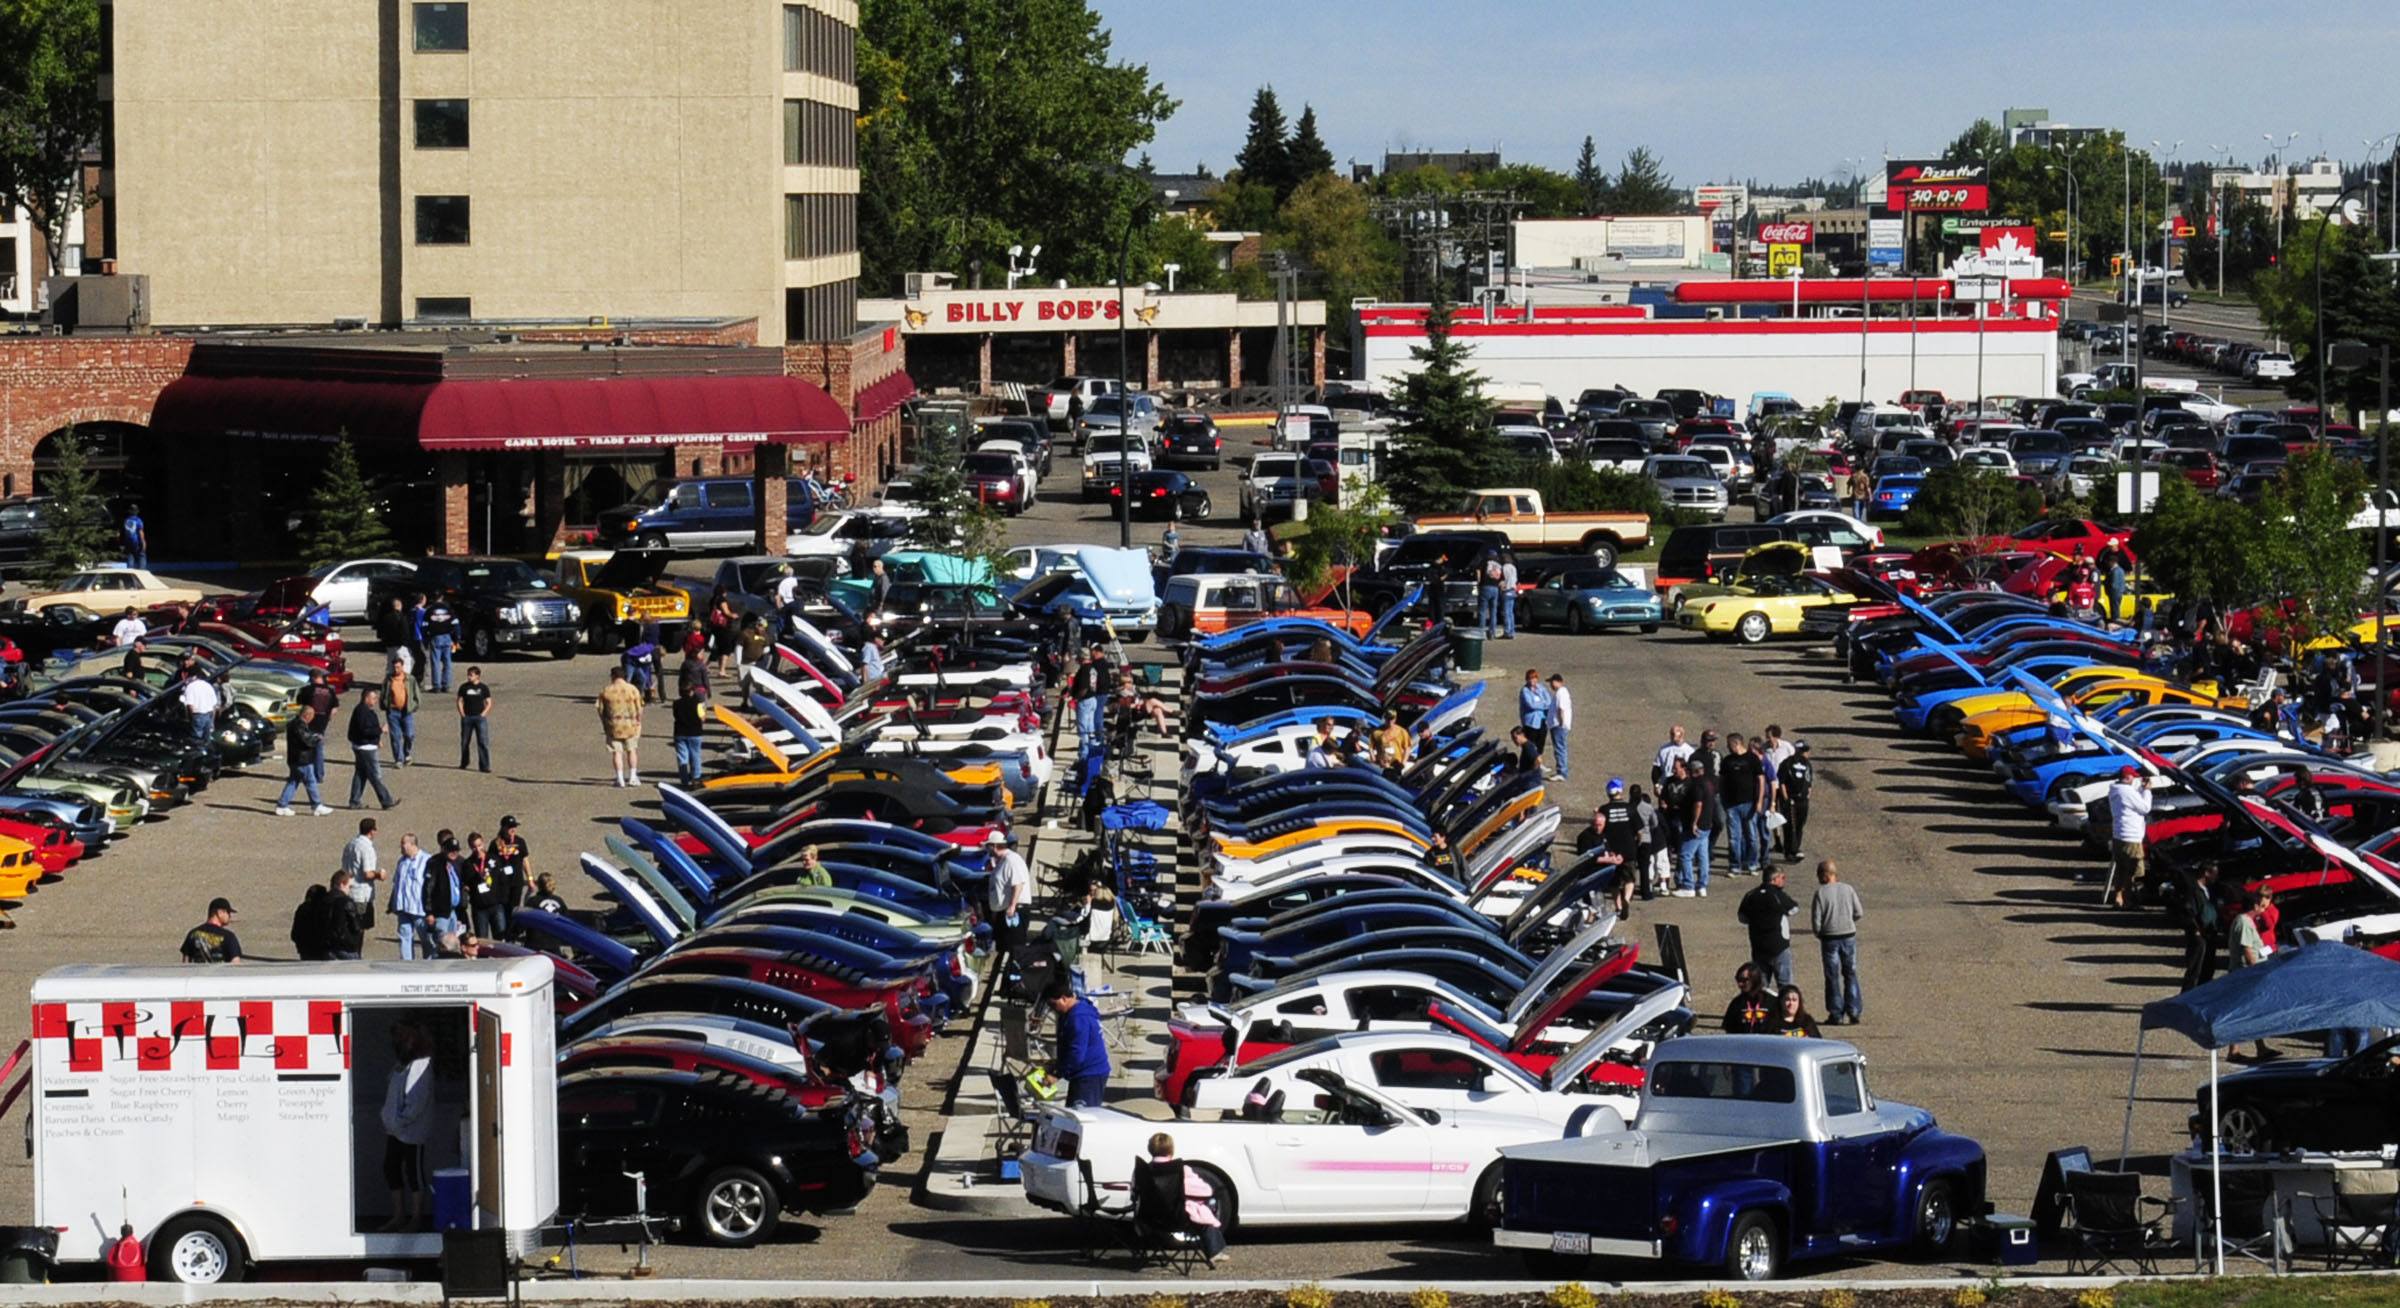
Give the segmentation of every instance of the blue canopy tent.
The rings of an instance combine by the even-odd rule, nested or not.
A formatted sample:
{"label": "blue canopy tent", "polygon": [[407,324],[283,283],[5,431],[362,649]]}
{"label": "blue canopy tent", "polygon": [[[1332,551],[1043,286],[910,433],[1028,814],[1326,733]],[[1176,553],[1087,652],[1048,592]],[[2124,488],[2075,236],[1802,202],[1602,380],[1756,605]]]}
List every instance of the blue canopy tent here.
{"label": "blue canopy tent", "polygon": [[[2348,1028],[2400,1028],[2400,964],[2365,951],[2326,941],[2282,950],[2256,966],[2237,969],[2202,986],[2143,1006],[2118,1166],[2129,1152],[2134,1099],[2148,1030],[2174,1030],[2209,1050],[2210,1073],[2209,1142],[2212,1172],[2212,1214],[2221,1214],[2222,1197],[2218,1091],[2218,1050],[2275,1036]],[[2222,1230],[2217,1232],[2216,1271],[2223,1272]]]}

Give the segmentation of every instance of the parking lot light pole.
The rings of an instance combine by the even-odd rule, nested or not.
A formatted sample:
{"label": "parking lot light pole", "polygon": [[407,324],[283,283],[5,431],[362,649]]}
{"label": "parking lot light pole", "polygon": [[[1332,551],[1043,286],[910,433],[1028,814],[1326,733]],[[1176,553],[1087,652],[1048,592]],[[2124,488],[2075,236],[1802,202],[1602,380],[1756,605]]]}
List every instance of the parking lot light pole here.
{"label": "parking lot light pole", "polygon": [[2332,413],[2327,383],[2327,352],[2324,316],[2324,273],[2323,256],[2326,233],[2348,199],[2362,187],[2363,183],[2352,183],[2339,194],[2331,207],[2321,212],[2320,225],[2314,247],[2314,315],[2318,421],[2317,439],[2321,445],[2325,441],[2331,422]]}
{"label": "parking lot light pole", "polygon": [[1130,457],[1133,420],[1133,407],[1127,382],[1129,342],[1126,293],[1129,276],[1130,244],[1132,235],[1150,206],[1146,195],[1129,212],[1120,244],[1120,274],[1118,280],[1118,335],[1119,353],[1117,373],[1120,426],[1119,437],[1120,547],[1130,549],[1132,544],[1132,516],[1133,498]]}

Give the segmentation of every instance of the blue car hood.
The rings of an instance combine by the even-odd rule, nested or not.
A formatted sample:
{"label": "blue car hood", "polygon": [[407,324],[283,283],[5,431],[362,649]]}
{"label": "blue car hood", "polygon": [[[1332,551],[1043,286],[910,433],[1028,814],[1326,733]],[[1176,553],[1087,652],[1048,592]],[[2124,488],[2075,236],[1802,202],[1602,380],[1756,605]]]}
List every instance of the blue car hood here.
{"label": "blue car hood", "polygon": [[1148,551],[1144,549],[1125,549],[1086,546],[1076,549],[1074,556],[1079,569],[1094,591],[1105,604],[1118,607],[1150,607],[1158,603]]}

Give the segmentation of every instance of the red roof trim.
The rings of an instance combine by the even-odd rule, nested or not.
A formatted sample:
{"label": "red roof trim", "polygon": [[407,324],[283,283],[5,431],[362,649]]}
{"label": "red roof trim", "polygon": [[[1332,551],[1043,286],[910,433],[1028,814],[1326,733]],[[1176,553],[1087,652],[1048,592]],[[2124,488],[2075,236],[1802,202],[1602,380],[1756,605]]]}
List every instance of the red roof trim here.
{"label": "red roof trim", "polygon": [[857,423],[869,423],[887,416],[916,394],[918,387],[903,369],[871,384],[857,395],[855,406]]}

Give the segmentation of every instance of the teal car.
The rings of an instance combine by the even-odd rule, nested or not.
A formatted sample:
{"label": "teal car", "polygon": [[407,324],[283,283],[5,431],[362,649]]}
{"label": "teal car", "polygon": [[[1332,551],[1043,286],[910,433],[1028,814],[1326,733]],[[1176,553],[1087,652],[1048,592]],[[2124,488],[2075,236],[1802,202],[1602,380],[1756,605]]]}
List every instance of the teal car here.
{"label": "teal car", "polygon": [[1519,621],[1527,627],[1549,625],[1575,633],[1636,626],[1644,633],[1656,632],[1664,619],[1663,607],[1655,592],[1611,568],[1585,567],[1554,574],[1519,594]]}

